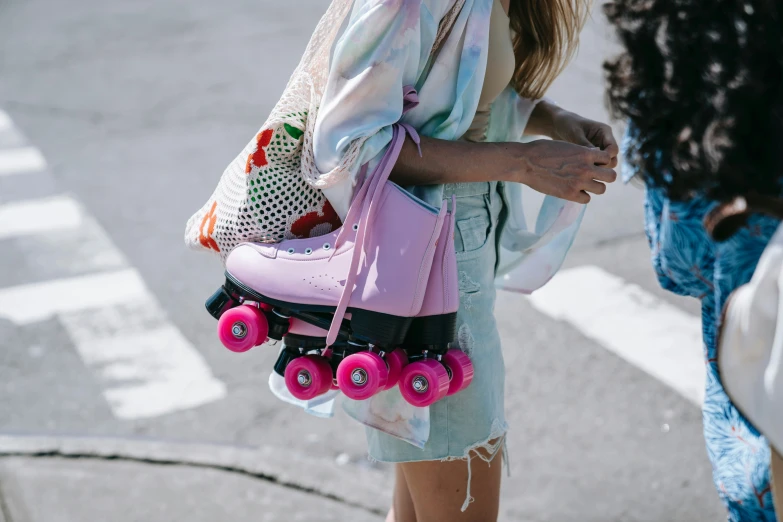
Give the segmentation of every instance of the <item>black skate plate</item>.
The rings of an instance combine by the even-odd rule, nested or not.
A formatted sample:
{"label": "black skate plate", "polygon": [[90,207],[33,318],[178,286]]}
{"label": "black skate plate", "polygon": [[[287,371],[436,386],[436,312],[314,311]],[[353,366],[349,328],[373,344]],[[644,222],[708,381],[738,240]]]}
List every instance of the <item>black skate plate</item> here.
{"label": "black skate plate", "polygon": [[404,345],[407,348],[420,347],[430,347],[436,351],[444,351],[448,348],[449,344],[456,341],[456,328],[457,312],[430,316],[418,317],[414,318],[405,338]]}

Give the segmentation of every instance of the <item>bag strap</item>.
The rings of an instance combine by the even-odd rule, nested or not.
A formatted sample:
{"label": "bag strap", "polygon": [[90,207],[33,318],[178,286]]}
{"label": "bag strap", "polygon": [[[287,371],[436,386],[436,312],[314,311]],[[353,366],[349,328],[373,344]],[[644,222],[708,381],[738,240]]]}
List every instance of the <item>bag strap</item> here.
{"label": "bag strap", "polygon": [[434,44],[430,56],[432,62],[435,59],[439,53],[448,37],[465,3],[465,0],[456,0],[455,4],[452,7],[440,21]]}
{"label": "bag strap", "polygon": [[466,0],[457,0],[452,7],[440,21],[437,34],[428,60],[421,77],[423,78],[429,75],[430,70],[441,50],[445,42],[448,38],[458,17],[461,12]]}

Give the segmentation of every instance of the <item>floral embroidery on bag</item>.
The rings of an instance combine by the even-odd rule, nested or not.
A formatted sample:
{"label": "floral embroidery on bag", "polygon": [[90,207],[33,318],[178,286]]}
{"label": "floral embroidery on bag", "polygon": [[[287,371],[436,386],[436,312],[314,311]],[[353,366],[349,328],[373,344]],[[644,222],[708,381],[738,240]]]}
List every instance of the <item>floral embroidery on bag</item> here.
{"label": "floral embroidery on bag", "polygon": [[285,122],[284,127],[287,134],[293,138],[293,139],[298,141],[303,135],[304,131]]}
{"label": "floral embroidery on bag", "polygon": [[248,156],[245,171],[248,175],[251,171],[253,166],[260,167],[267,166],[268,162],[264,148],[270,144],[274,133],[273,129],[266,129],[259,133],[256,137],[257,146],[256,151]]}
{"label": "floral embroidery on bag", "polygon": [[216,213],[217,201],[215,201],[210,210],[204,217],[200,226],[199,242],[206,248],[211,249],[217,252],[221,252],[216,242],[212,237],[217,219]]}
{"label": "floral embroidery on bag", "polygon": [[[325,234],[339,228],[342,224],[340,219],[328,201],[325,201],[322,210],[308,213],[302,216],[292,223],[290,231],[296,238],[307,238]],[[324,231],[320,225],[330,224],[332,227],[328,230]],[[313,235],[314,230],[317,234]],[[319,228],[315,231],[316,227]]]}

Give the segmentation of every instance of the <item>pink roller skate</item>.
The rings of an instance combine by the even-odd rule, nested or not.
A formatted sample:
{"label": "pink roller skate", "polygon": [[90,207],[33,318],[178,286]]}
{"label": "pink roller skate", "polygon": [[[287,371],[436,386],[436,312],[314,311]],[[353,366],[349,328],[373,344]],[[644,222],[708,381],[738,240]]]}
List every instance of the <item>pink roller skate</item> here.
{"label": "pink roller skate", "polygon": [[[368,177],[354,199],[343,226],[327,235],[314,238],[286,240],[276,244],[240,244],[226,259],[226,284],[207,301],[207,308],[216,318],[231,313],[221,329],[221,339],[230,350],[243,351],[257,343],[266,325],[268,338],[279,340],[288,332],[292,317],[328,331],[325,346],[332,346],[337,340],[346,343],[337,371],[337,383],[347,393],[364,398],[392,385],[405,362],[403,355],[393,350],[404,341],[414,317],[420,312],[425,296],[424,282],[428,279],[446,213],[446,206],[439,212],[387,180],[401,149],[407,132],[418,143],[416,132],[404,123],[393,126],[392,142],[376,170]],[[232,311],[244,301],[261,302],[260,315]],[[406,93],[406,111],[416,104],[415,92],[410,88]],[[314,378],[309,369],[311,382],[322,381]],[[362,357],[350,358],[361,351]],[[389,353],[387,365],[383,354]]]}

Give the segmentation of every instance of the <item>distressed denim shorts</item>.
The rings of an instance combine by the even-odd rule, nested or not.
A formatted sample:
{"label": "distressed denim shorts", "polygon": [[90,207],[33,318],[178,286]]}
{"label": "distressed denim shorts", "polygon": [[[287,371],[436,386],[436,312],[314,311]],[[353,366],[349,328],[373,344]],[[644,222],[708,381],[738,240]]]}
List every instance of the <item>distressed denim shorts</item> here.
{"label": "distressed denim shorts", "polygon": [[[456,196],[456,219],[455,242],[459,283],[460,305],[457,318],[458,346],[471,357],[475,373],[471,385],[454,396],[447,397],[430,406],[430,435],[423,449],[417,448],[408,443],[373,428],[366,428],[370,457],[381,462],[399,462],[465,459],[470,455],[491,458],[503,447],[503,437],[507,429],[504,413],[504,364],[499,335],[493,313],[496,297],[494,283],[499,244],[499,234],[505,213],[501,186],[495,182],[445,184],[444,199]],[[470,451],[482,448],[480,453]],[[498,441],[491,446],[489,441]]]}

